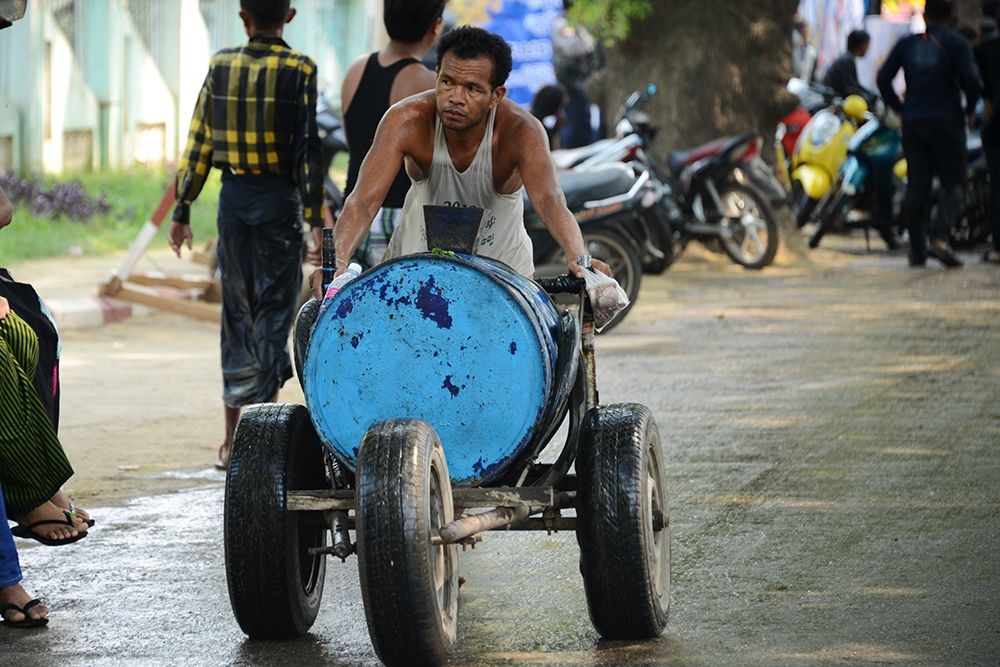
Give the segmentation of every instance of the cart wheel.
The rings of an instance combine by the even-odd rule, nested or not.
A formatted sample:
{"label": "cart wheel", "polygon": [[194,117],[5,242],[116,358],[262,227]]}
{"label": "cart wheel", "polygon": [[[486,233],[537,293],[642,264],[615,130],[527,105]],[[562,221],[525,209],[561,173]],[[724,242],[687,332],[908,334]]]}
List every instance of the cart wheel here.
{"label": "cart wheel", "polygon": [[456,546],[431,546],[430,539],[445,524],[452,520],[454,511],[450,482],[442,446],[434,429],[425,422],[414,420],[390,420],[375,424],[364,436],[357,460],[357,499],[356,520],[358,563],[362,596],[371,640],[380,659],[388,665],[442,664],[449,659],[456,639],[458,598],[458,554]]}
{"label": "cart wheel", "polygon": [[580,566],[591,619],[598,632],[606,639],[630,639],[655,638],[662,634],[667,621],[670,599],[670,559],[669,518],[659,436],[655,421],[647,408],[636,403],[595,407],[587,413],[582,426],[576,467],[578,478],[577,537],[581,552]]}
{"label": "cart wheel", "polygon": [[329,488],[324,460],[324,451],[304,406],[287,404],[262,404],[246,407],[236,430],[226,485],[224,516],[225,563],[231,604],[239,627],[253,639],[283,639],[305,634],[315,621],[322,596],[325,571],[325,556],[309,556],[308,549],[326,545],[326,529],[322,512],[286,512],[286,491]]}

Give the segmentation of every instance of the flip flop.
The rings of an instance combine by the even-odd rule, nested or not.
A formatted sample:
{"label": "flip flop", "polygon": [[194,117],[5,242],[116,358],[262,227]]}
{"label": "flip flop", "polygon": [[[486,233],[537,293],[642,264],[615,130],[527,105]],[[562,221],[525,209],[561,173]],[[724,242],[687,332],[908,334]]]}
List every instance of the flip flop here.
{"label": "flip flop", "polygon": [[[22,607],[12,603],[0,607],[0,617],[5,625],[14,628],[28,628],[39,627],[47,625],[49,619],[47,617],[39,618],[33,618],[28,615],[28,610],[43,603],[37,599],[32,599]],[[6,618],[5,611],[15,611],[23,614],[25,618],[20,621],[14,621]]]}
{"label": "flip flop", "polygon": [[84,520],[78,514],[77,510],[73,504],[74,503],[70,503],[68,508],[62,510],[69,520],[78,519],[83,520],[86,524],[88,528],[95,526],[95,520],[91,518]]}
{"label": "flip flop", "polygon": [[34,531],[38,527],[48,525],[65,525],[77,529],[71,518],[68,514],[66,520],[40,520],[26,526],[18,525],[11,529],[11,533],[16,537],[34,540],[46,546],[60,546],[70,544],[86,537],[87,532],[80,532],[75,536],[57,540],[48,538]]}

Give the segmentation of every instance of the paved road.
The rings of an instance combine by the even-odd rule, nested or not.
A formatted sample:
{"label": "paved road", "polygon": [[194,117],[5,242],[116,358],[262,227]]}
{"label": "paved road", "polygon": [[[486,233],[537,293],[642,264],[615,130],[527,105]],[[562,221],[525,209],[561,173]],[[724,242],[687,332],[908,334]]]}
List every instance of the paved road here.
{"label": "paved road", "polygon": [[[1000,271],[979,264],[957,271],[907,269],[904,257],[828,253],[817,267],[747,273],[724,263],[687,258],[663,276],[646,282],[638,305],[619,329],[599,339],[598,373],[602,402],[641,401],[655,413],[664,439],[672,510],[674,588],[670,624],[659,642],[603,643],[589,624],[572,534],[490,534],[479,548],[464,555],[457,665],[994,665],[1000,663],[1000,369]],[[0,627],[3,665],[377,665],[368,641],[354,562],[330,561],[323,608],[311,634],[291,643],[252,642],[239,633],[228,604],[221,541],[222,474],[205,469],[198,457],[172,469],[135,463],[108,472],[104,484],[178,490],[93,509],[100,522],[88,540],[62,549],[24,546],[21,559],[32,589],[53,606],[52,623],[44,632],[17,632]],[[216,427],[214,349],[216,329],[155,313],[66,339],[65,395],[89,395],[91,409],[65,398],[64,433],[78,441],[102,422],[104,441],[126,453],[136,431],[188,448],[207,437],[190,429]],[[134,384],[124,387],[98,372],[126,363]]]}

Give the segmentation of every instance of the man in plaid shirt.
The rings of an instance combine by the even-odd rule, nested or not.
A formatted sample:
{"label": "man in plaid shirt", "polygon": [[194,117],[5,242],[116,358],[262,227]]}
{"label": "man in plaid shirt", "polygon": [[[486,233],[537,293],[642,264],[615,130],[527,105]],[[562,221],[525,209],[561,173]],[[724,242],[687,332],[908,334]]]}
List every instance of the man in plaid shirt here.
{"label": "man in plaid shirt", "polygon": [[286,343],[297,309],[302,277],[302,217],[308,221],[319,247],[323,182],[321,148],[316,126],[317,74],[315,62],[290,48],[282,39],[283,27],[296,15],[288,0],[241,0],[239,13],[250,39],[245,46],[220,50],[212,58],[191,121],[188,140],[177,177],[177,200],[167,238],[178,257],[184,244],[190,249],[193,237],[189,224],[190,205],[201,191],[211,166],[223,171],[218,213],[218,257],[222,288],[221,354],[225,411],[225,438],[219,449],[216,467],[227,468],[233,436],[242,406],[276,400],[278,390],[293,373]]}

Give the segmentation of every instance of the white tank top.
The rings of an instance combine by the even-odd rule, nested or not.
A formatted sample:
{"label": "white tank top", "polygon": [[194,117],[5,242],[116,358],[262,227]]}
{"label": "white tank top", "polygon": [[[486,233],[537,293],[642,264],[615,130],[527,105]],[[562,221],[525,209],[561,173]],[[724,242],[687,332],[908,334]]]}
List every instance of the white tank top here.
{"label": "white tank top", "polygon": [[493,175],[492,142],[496,108],[489,113],[486,131],[472,163],[465,171],[459,172],[452,163],[439,117],[435,123],[434,146],[432,162],[429,172],[423,180],[413,180],[404,202],[401,222],[393,233],[385,259],[428,251],[423,212],[423,205],[454,206],[474,206],[485,210],[476,239],[475,254],[500,260],[522,275],[532,278],[534,271],[531,241],[524,227],[523,216],[523,202],[520,190],[510,194],[499,194],[494,187]]}

